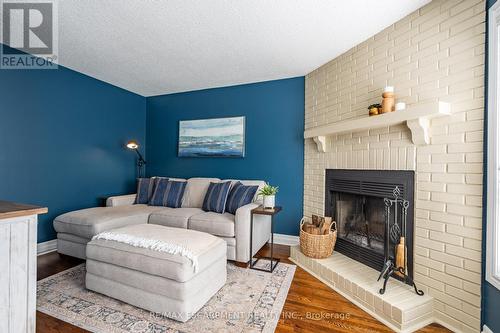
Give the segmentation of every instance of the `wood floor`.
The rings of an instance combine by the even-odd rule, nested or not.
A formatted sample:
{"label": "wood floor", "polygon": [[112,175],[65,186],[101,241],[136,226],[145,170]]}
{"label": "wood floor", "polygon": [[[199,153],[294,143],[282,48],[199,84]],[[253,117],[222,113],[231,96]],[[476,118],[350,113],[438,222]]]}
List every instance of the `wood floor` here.
{"label": "wood floor", "polygon": [[[393,331],[337,293],[305,271],[298,267],[296,271],[276,332],[298,332],[302,333],[309,332],[313,333],[324,332],[360,333],[367,332],[391,332]],[[83,260],[57,254],[55,251],[38,257],[38,279],[44,278],[82,263]],[[50,316],[37,312],[37,333],[79,333],[88,331],[79,328]],[[289,246],[275,245],[274,254],[284,262],[291,263],[288,259],[289,253]],[[417,332],[425,333],[452,332],[437,324],[431,324]],[[269,250],[266,245],[258,254],[262,255],[269,255]]]}

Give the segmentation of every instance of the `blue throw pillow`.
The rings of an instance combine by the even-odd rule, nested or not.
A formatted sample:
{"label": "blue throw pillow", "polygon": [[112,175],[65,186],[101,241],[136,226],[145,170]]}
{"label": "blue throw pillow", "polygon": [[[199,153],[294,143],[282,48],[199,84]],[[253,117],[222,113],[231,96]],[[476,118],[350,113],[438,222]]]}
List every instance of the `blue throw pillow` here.
{"label": "blue throw pillow", "polygon": [[157,206],[162,206],[174,208],[178,208],[181,207],[183,197],[187,182],[185,181],[175,181],[169,180],[165,178],[161,178],[157,180],[155,190],[153,195],[148,205]]}
{"label": "blue throw pillow", "polygon": [[236,182],[232,187],[227,199],[226,207],[226,211],[232,214],[235,214],[237,209],[252,202],[256,192],[259,186],[248,186],[244,185],[240,182]]}
{"label": "blue throw pillow", "polygon": [[215,183],[211,182],[206,193],[203,203],[202,208],[205,211],[210,211],[223,214],[225,211],[226,202],[231,184],[231,182],[225,182]]}
{"label": "blue throw pillow", "polygon": [[135,204],[148,204],[152,197],[155,189],[156,182],[156,178],[152,177],[154,178],[138,178],[137,181],[137,194],[135,202]]}

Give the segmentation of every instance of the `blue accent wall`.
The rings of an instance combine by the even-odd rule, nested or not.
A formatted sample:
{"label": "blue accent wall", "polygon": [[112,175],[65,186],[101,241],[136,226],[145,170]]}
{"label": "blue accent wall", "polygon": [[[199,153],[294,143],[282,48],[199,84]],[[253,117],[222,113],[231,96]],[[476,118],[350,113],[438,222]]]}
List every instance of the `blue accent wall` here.
{"label": "blue accent wall", "polygon": [[482,312],[483,320],[483,324],[485,324],[494,332],[500,332],[500,315],[499,317],[500,309],[500,291],[496,287],[485,281],[483,283],[483,298],[482,296],[483,303]]}
{"label": "blue accent wall", "polygon": [[[277,204],[283,206],[283,211],[276,216],[276,233],[298,235],[299,222],[303,213],[304,111],[304,77],[296,78],[166,95],[147,98],[147,153],[148,157],[147,174],[151,176],[158,175],[187,178],[192,177],[209,177],[265,180],[281,188],[277,196]],[[244,158],[181,158],[177,156],[178,136],[178,124],[180,120],[204,119],[231,116],[246,116],[246,152]]]}
{"label": "blue accent wall", "polygon": [[42,242],[56,238],[51,222],[57,215],[76,209],[97,206],[99,196],[134,192],[135,184],[135,154],[122,148],[124,144],[130,137],[145,143],[146,98],[60,66],[58,70],[0,70],[0,140],[1,144],[0,159],[0,200],[6,200],[47,206],[50,213],[40,216],[38,227],[38,241]]}
{"label": "blue accent wall", "polygon": [[[482,256],[483,266],[482,303],[482,324],[486,324],[493,332],[500,332],[500,290],[499,290],[484,279],[485,275],[486,249],[486,213],[487,177],[487,131],[488,125],[487,118],[488,110],[487,108],[488,92],[488,31],[486,28],[486,50],[485,87],[485,101],[484,148],[484,175],[483,182],[485,185],[483,191],[483,252]],[[497,0],[487,0],[486,8],[489,9]],[[486,19],[487,28],[488,27],[489,16],[487,12]]]}

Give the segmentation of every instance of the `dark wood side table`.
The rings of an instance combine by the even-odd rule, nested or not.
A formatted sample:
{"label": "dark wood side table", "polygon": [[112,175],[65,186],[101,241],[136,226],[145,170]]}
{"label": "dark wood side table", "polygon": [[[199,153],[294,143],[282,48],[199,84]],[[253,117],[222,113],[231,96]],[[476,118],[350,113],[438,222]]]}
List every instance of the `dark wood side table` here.
{"label": "dark wood side table", "polygon": [[100,196],[97,198],[98,206],[99,207],[106,207],[107,201],[107,200],[109,196]]}
{"label": "dark wood side table", "polygon": [[107,205],[107,199],[111,197],[117,196],[121,196],[125,194],[112,194],[114,195],[110,195],[104,196],[102,195],[97,197],[97,201],[98,207],[106,207]]}
{"label": "dark wood side table", "polygon": [[[262,205],[251,210],[250,243],[250,253],[251,257],[250,262],[250,268],[261,271],[268,272],[272,273],[281,259],[273,257],[274,239],[274,216],[279,213],[283,207],[277,206],[271,209],[264,208]],[[271,253],[270,257],[265,257],[253,258],[253,225],[254,215],[264,215],[271,216]],[[255,267],[255,266],[260,259],[265,259],[270,260],[270,266],[269,270]]]}

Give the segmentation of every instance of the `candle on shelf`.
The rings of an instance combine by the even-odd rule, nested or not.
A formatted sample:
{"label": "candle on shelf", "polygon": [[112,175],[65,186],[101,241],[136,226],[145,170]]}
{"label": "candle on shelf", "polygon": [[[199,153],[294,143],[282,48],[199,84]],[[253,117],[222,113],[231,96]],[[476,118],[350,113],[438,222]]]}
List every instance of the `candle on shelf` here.
{"label": "candle on shelf", "polygon": [[406,103],[402,102],[398,102],[397,104],[396,102],[395,109],[396,111],[400,111],[406,109]]}
{"label": "candle on shelf", "polygon": [[392,86],[386,86],[384,90],[384,92],[394,93],[394,87]]}

